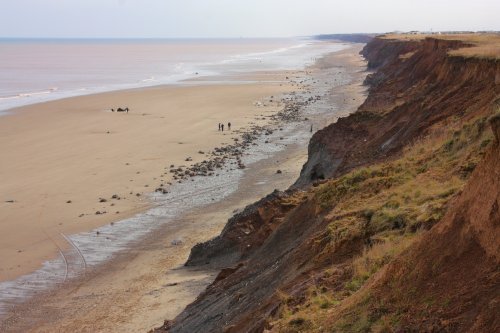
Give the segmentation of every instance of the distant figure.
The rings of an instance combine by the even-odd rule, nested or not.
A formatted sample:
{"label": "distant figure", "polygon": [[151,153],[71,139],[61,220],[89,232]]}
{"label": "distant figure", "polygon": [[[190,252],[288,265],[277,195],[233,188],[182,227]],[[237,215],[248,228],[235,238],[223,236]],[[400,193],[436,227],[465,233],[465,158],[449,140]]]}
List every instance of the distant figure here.
{"label": "distant figure", "polygon": [[310,131],[312,134],[313,130],[313,126],[311,123]]}
{"label": "distant figure", "polygon": [[219,123],[218,126],[218,130],[221,131],[221,123]]}
{"label": "distant figure", "polygon": [[232,123],[228,122],[228,130],[231,130],[231,124]]}
{"label": "distant figure", "polygon": [[224,124],[221,124],[221,129],[223,133],[224,130]]}

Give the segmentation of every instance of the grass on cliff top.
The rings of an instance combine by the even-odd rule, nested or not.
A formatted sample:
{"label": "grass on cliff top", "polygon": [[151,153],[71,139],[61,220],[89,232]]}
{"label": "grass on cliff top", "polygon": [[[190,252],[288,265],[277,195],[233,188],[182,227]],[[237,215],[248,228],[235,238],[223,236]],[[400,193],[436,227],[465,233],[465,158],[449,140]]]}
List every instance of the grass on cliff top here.
{"label": "grass on cliff top", "polygon": [[444,34],[440,35],[434,34],[387,34],[381,37],[385,39],[406,40],[422,40],[428,37],[446,40],[458,40],[475,45],[472,47],[468,47],[455,50],[449,52],[450,55],[471,58],[479,58],[500,59],[500,33],[466,33],[462,34]]}
{"label": "grass on cliff top", "polygon": [[[334,323],[330,320],[332,311],[363,287],[370,278],[419,238],[422,229],[428,229],[443,217],[448,203],[463,187],[476,165],[480,161],[493,137],[488,128],[487,117],[481,117],[466,123],[459,123],[439,130],[408,148],[398,160],[355,170],[341,177],[329,181],[313,190],[319,207],[330,221],[324,236],[328,240],[320,257],[332,256],[337,247],[356,238],[368,239],[372,241],[359,256],[352,261],[346,273],[333,278],[337,288],[319,282],[311,287],[301,305],[290,307],[285,302],[279,319],[273,323],[273,331],[284,332],[321,332],[325,331],[340,332],[353,332],[384,331],[388,327],[397,325],[397,316],[374,316],[362,306],[350,317]],[[324,271],[322,276],[326,277],[333,272]]]}

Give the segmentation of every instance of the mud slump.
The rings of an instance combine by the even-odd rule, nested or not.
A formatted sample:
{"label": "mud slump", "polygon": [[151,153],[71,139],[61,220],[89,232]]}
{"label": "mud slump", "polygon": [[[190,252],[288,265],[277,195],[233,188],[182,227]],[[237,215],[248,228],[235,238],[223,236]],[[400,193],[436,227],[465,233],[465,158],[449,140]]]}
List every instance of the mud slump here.
{"label": "mud slump", "polygon": [[[138,246],[151,234],[176,221],[184,214],[224,200],[238,191],[242,179],[250,175],[258,175],[260,171],[258,166],[260,161],[267,160],[277,156],[286,156],[288,150],[301,151],[305,161],[308,142],[313,132],[327,125],[346,112],[351,101],[332,104],[331,96],[336,94],[336,87],[347,85],[353,81],[353,76],[346,68],[331,66],[326,69],[304,71],[290,79],[300,87],[297,91],[289,95],[281,96],[282,100],[293,100],[297,108],[297,116],[294,120],[273,119],[255,136],[251,144],[244,148],[240,157],[228,156],[222,168],[215,170],[213,176],[195,176],[167,187],[168,193],[157,192],[150,194],[148,198],[154,205],[147,211],[130,218],[101,227],[88,232],[71,235],[60,234],[60,239],[54,240],[54,244],[60,244],[59,257],[45,262],[39,270],[14,280],[0,283],[0,320],[8,319],[15,310],[17,305],[36,295],[41,295],[93,271],[119,254]],[[253,177],[257,186],[267,186],[277,181],[269,177]],[[287,182],[290,186],[298,175],[294,174]],[[243,163],[244,169],[238,168],[238,163]]]}

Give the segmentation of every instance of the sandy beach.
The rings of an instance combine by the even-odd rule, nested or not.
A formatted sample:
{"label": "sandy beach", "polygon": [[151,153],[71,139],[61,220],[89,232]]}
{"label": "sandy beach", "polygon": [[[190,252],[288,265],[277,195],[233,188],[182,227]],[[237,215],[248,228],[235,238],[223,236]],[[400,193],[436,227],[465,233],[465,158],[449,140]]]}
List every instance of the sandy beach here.
{"label": "sandy beach", "polygon": [[[237,190],[221,201],[188,211],[171,223],[166,224],[126,251],[120,253],[110,262],[15,307],[0,327],[5,331],[55,332],[76,331],[85,332],[146,331],[161,324],[164,319],[173,318],[213,280],[218,272],[183,268],[192,246],[216,236],[234,213],[276,189],[285,190],[295,181],[306,158],[310,124],[316,130],[355,110],[364,99],[365,63],[358,54],[360,46],[355,45],[349,49],[329,55],[305,72],[257,73],[253,76],[260,83],[151,88],[81,97],[24,108],[8,118],[11,123],[8,133],[19,140],[27,136],[14,130],[14,125],[21,126],[21,117],[31,117],[32,145],[44,145],[36,149],[23,145],[22,151],[11,144],[9,152],[14,156],[37,156],[39,163],[6,168],[2,164],[2,177],[7,171],[24,179],[28,173],[32,178],[25,181],[24,192],[15,191],[14,203],[2,203],[2,209],[9,209],[11,214],[28,214],[15,206],[29,199],[36,208],[30,213],[42,223],[47,233],[30,232],[32,225],[27,221],[16,236],[21,242],[25,239],[38,240],[37,247],[44,250],[47,259],[65,245],[61,235],[88,230],[145,210],[154,203],[145,200],[147,194],[165,178],[170,165],[186,165],[206,158],[199,150],[208,151],[239,136],[238,130],[254,123],[269,124],[269,117],[284,107],[279,103],[269,103],[269,97],[287,93],[296,94],[302,91],[322,95],[321,99],[300,111],[306,122],[291,123],[291,132],[302,131],[297,138],[270,137],[270,145],[282,145],[282,149],[249,166],[239,181]],[[26,257],[26,265],[3,272],[4,279],[29,270],[41,256],[42,251],[13,253],[13,255]],[[220,118],[231,118],[234,132],[217,132],[217,123]],[[116,100],[132,109],[128,115],[108,112],[109,105],[116,105]],[[47,132],[38,129],[38,122],[64,132],[64,136],[45,137]],[[169,120],[169,115],[182,108],[184,117]],[[52,201],[38,202],[50,189]],[[46,115],[52,115],[51,121],[37,112],[42,107]],[[316,83],[310,86],[296,83],[305,80]],[[36,189],[34,178],[40,186],[45,184],[45,190]],[[95,215],[95,210],[106,210],[107,214]],[[120,195],[121,200],[110,199],[113,194]],[[71,161],[74,169],[60,159]],[[206,110],[204,118],[199,116],[201,109]],[[73,110],[75,114],[68,115],[63,110]],[[259,100],[267,106],[255,106]],[[189,156],[194,159],[191,163],[184,160]],[[99,202],[99,198],[106,198],[107,202]],[[45,168],[36,167],[44,162]],[[60,181],[48,181],[52,177]],[[11,189],[17,186],[11,181]]]}
{"label": "sandy beach", "polygon": [[[42,261],[49,259],[66,246],[61,234],[74,234],[125,218],[148,208],[149,204],[142,194],[153,191],[158,186],[171,180],[171,175],[165,173],[170,165],[188,165],[206,158],[198,151],[207,151],[224,143],[231,142],[237,131],[252,122],[263,122],[261,116],[277,110],[278,104],[267,103],[268,107],[256,106],[256,102],[292,89],[286,82],[262,82],[252,84],[212,85],[177,87],[168,86],[107,93],[72,98],[28,106],[11,111],[10,115],[2,117],[0,123],[0,149],[2,156],[0,167],[0,256],[2,263],[0,270],[0,280],[9,280],[38,268]],[[233,122],[232,131],[218,132],[218,122]],[[110,108],[130,107],[130,113],[110,112]],[[110,199],[114,195],[120,196],[120,200]],[[192,162],[185,162],[186,157],[192,157]],[[97,211],[105,213],[96,216]]]}

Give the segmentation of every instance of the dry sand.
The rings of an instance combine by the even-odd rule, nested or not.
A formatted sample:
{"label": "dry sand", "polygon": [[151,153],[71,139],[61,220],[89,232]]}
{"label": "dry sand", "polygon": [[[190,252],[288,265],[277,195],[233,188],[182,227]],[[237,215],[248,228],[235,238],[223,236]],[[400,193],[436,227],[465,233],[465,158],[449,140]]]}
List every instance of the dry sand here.
{"label": "dry sand", "polygon": [[[0,329],[16,332],[145,332],[150,328],[160,325],[164,319],[172,319],[210,283],[217,273],[197,268],[186,268],[182,267],[193,245],[217,235],[233,212],[271,192],[274,188],[285,189],[293,183],[307,157],[307,148],[303,145],[291,145],[281,152],[255,164],[245,173],[237,191],[222,201],[188,212],[174,223],[165,225],[162,229],[144,240],[140,246],[120,255],[106,265],[48,294],[37,297],[17,308]],[[320,128],[338,117],[354,111],[364,99],[364,88],[361,83],[365,75],[365,64],[357,54],[360,45],[325,58],[314,70],[321,72],[332,66],[345,66],[351,77],[351,84],[335,88],[324,99],[325,104],[339,106],[336,112],[315,120],[315,128]],[[175,246],[170,242],[175,239],[183,239],[183,244]],[[284,172],[277,176],[276,171],[278,166]],[[263,93],[270,95],[268,86]],[[327,76],[337,71],[331,69]]]}
{"label": "dry sand", "polygon": [[[231,138],[237,135],[232,131],[218,132],[218,122],[232,121],[234,131],[255,120],[255,116],[276,110],[277,106],[257,107],[253,103],[291,89],[289,85],[275,82],[262,82],[251,84],[236,84],[175,87],[170,86],[106,93],[72,98],[20,108],[0,119],[0,151],[2,155],[0,166],[0,281],[12,279],[38,268],[42,262],[57,255],[58,247],[64,248],[66,243],[61,234],[71,234],[91,229],[132,215],[147,208],[149,204],[140,194],[153,191],[168,175],[161,176],[171,164],[179,165],[193,163],[204,158],[198,151],[208,151],[224,142],[232,142]],[[119,106],[128,106],[131,110],[128,114],[108,111]],[[109,200],[116,193],[122,200]],[[184,162],[187,156],[193,157],[193,162]],[[108,202],[99,202],[99,198],[105,198]],[[96,215],[97,210],[107,214]]]}

